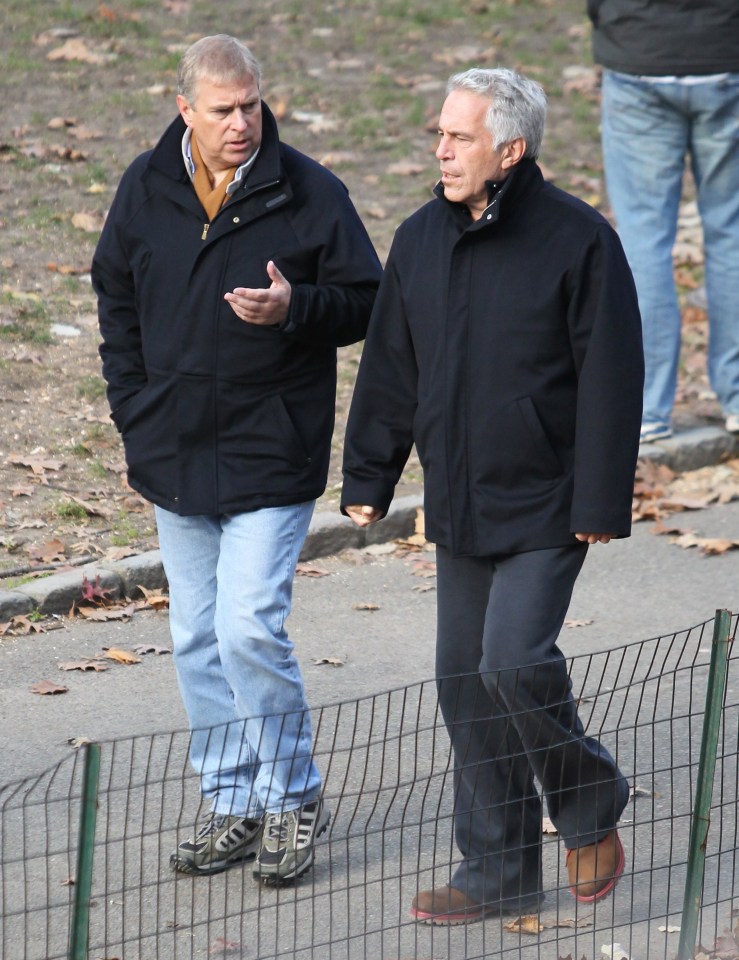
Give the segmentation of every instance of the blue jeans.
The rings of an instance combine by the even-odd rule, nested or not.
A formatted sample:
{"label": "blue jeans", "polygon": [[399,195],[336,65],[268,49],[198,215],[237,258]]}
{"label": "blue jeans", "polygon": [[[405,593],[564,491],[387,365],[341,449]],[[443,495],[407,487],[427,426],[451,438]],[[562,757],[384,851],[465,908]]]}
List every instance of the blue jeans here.
{"label": "blue jeans", "polygon": [[602,102],[602,145],[607,187],[621,240],[634,275],[642,317],[646,372],[643,423],[669,424],[675,396],[681,339],[681,318],[675,286],[672,256],[686,155],[690,158],[704,234],[705,275],[709,320],[708,375],[725,414],[739,413],[739,74],[731,74],[722,79],[695,83],[659,82],[605,70],[603,77]]}
{"label": "blue jeans", "polygon": [[315,506],[308,503],[225,516],[180,516],[156,507],[156,517],[163,563],[170,590],[170,629],[179,684],[191,728],[190,761],[201,779],[201,792],[216,813],[260,818],[264,813],[296,808],[320,793],[320,777],[312,759],[311,725],[301,673],[284,625],[291,608],[293,575]]}

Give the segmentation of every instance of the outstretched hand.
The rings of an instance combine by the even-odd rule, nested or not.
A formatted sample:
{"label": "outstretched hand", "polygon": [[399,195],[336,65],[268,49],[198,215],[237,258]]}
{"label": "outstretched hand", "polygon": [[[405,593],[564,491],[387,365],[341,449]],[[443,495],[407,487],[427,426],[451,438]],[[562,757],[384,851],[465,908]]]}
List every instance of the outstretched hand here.
{"label": "outstretched hand", "polygon": [[291,297],[291,286],[272,260],[267,263],[267,273],[271,281],[270,288],[237,288],[225,294],[224,298],[231,306],[237,316],[245,322],[260,325],[276,325],[284,322],[287,316]]}

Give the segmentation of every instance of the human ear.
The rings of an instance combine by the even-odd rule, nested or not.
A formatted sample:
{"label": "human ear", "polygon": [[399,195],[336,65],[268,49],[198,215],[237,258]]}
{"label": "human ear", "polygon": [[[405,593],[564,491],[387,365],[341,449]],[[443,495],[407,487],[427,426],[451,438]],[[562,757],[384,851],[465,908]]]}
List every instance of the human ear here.
{"label": "human ear", "polygon": [[183,96],[178,94],[176,98],[177,107],[182,118],[188,127],[192,127],[193,123],[191,118],[192,108],[188,101]]}
{"label": "human ear", "polygon": [[506,144],[501,162],[503,169],[508,170],[517,164],[524,157],[526,149],[526,142],[524,138],[519,137]]}

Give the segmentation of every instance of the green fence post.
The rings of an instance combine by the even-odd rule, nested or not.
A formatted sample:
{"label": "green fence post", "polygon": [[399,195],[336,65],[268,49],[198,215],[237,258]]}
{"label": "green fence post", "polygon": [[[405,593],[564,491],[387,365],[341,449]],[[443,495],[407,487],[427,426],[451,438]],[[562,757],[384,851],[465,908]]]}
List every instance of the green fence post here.
{"label": "green fence post", "polygon": [[69,951],[69,960],[86,960],[88,951],[90,904],[98,797],[100,766],[100,744],[90,743],[85,746],[85,754],[79,827],[78,845],[73,908],[70,928]]}
{"label": "green fence post", "polygon": [[706,695],[706,704],[699,762],[695,802],[692,820],[688,855],[687,874],[678,951],[678,960],[693,960],[694,956],[704,877],[707,841],[710,824],[713,787],[718,741],[727,675],[731,621],[732,614],[727,610],[717,610],[716,614]]}

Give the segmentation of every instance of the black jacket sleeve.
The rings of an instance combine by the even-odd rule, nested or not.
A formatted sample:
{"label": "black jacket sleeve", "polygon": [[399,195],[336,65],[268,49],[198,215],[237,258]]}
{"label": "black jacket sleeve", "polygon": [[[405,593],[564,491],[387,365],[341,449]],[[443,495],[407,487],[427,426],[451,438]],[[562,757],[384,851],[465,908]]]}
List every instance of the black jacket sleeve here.
{"label": "black jacket sleeve", "polygon": [[386,513],[393,498],[395,488],[413,446],[413,424],[417,401],[418,370],[413,344],[405,317],[400,277],[396,269],[396,240],[390,252],[372,315],[360,365],[349,415],[344,446],[344,477],[341,506],[342,512],[350,505],[370,505]]}

